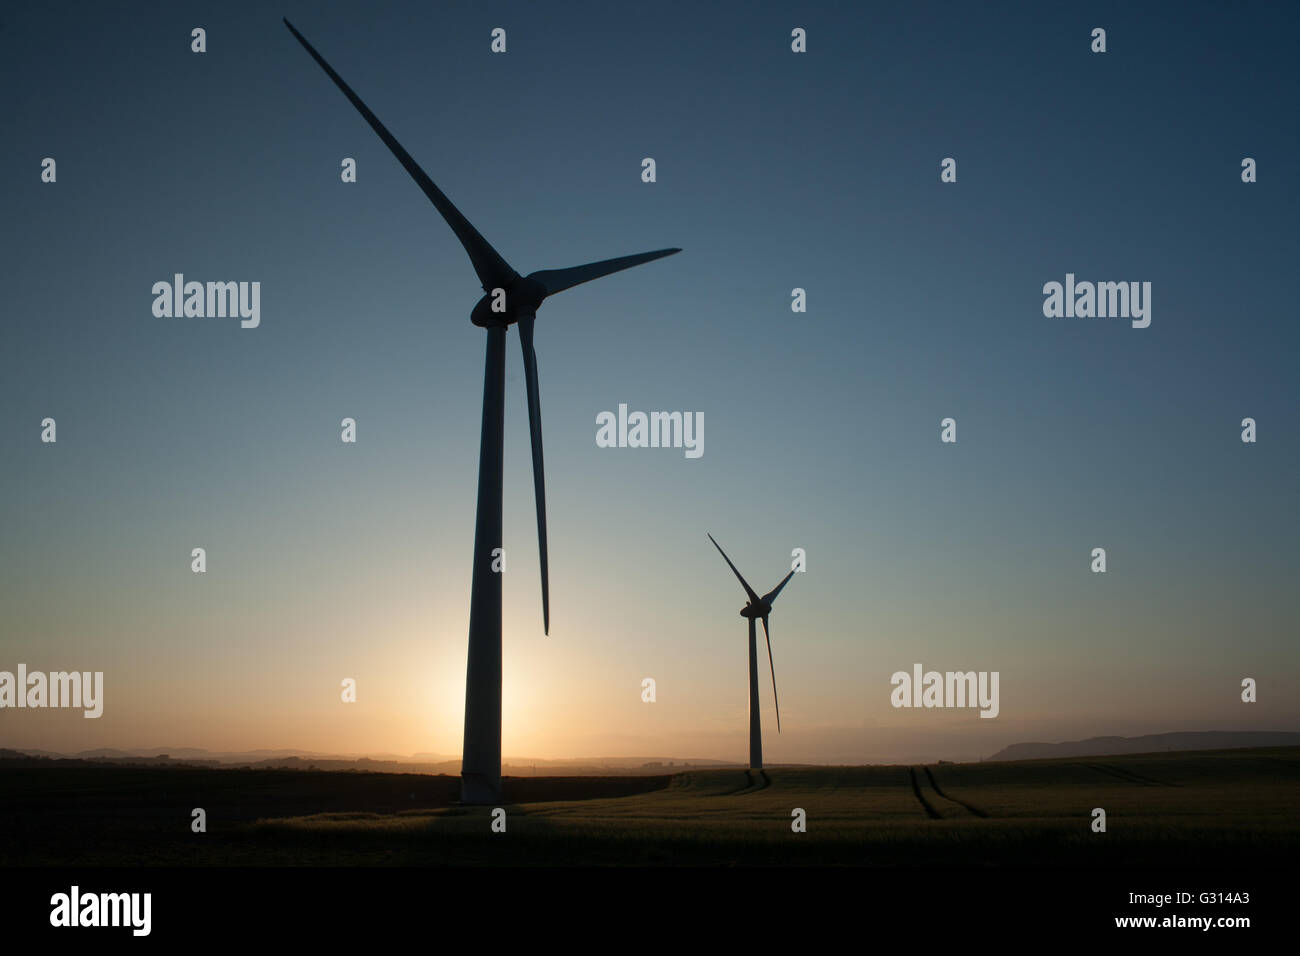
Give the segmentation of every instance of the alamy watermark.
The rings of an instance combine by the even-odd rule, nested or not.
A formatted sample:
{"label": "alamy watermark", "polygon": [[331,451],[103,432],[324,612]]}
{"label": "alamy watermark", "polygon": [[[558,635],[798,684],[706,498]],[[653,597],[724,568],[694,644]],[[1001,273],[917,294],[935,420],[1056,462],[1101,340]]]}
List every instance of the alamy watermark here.
{"label": "alamy watermark", "polygon": [[56,927],[130,927],[134,936],[148,936],[151,931],[151,893],[82,893],[78,885],[72,885],[69,893],[56,893],[51,896],[50,925]]}
{"label": "alamy watermark", "polygon": [[83,708],[85,718],[100,718],[103,712],[103,672],[28,672],[25,664],[19,663],[16,675],[7,671],[0,671],[0,708]]}
{"label": "alamy watermark", "polygon": [[1065,283],[1050,281],[1043,285],[1042,292],[1044,296],[1043,313],[1046,317],[1106,318],[1111,317],[1131,319],[1132,328],[1147,328],[1151,322],[1151,282],[1076,282],[1074,273],[1067,273]]}
{"label": "alamy watermark", "polygon": [[896,708],[910,707],[947,708],[980,707],[980,718],[996,718],[999,712],[999,672],[924,672],[921,663],[914,663],[912,674],[902,671],[894,672],[890,682],[895,688],[891,693],[891,705]]}
{"label": "alamy watermark", "polygon": [[596,446],[603,448],[684,448],[685,458],[696,459],[703,455],[703,412],[659,411],[647,413],[639,411],[628,412],[627,404],[618,405],[618,413],[603,411],[596,415]]}
{"label": "alamy watermark", "polygon": [[152,293],[155,297],[152,308],[154,317],[218,317],[240,317],[242,328],[256,328],[260,323],[260,281],[214,282],[185,281],[183,274],[175,274],[173,282],[159,281],[152,286]]}

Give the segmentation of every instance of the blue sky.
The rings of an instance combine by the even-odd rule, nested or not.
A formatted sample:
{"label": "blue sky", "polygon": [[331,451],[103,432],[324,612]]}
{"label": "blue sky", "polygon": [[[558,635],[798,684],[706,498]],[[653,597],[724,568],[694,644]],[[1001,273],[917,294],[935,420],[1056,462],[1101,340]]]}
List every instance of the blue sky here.
{"label": "blue sky", "polygon": [[[552,635],[542,637],[521,359],[509,342],[506,427],[505,752],[743,757],[747,730],[743,594],[704,536],[710,530],[759,591],[777,584],[800,546],[810,565],[783,593],[772,623],[784,732],[765,741],[769,760],[806,762],[979,756],[1014,741],[1185,729],[1298,728],[1296,433],[1294,10],[1262,4],[830,5],[378,4],[374,8],[292,3],[25,7],[0,19],[0,74],[14,95],[2,121],[6,337],[1,356],[0,666],[106,671],[105,717],[5,713],[11,745],[71,750],[99,746],[301,747],[333,751],[459,752],[484,343],[467,314],[481,293],[464,251],[418,188],[278,20],[287,14],[513,267],[524,273],[676,245],[683,253],[558,295],[541,308],[537,328],[551,542]],[[1001,717],[890,709],[888,675],[913,664],[1002,672]],[[1043,317],[1041,287],[1070,273],[1083,280],[1152,282],[1152,323]],[[180,271],[192,280],[260,280],[262,321],[153,317],[151,285]],[[703,412],[706,452],[596,448],[595,415],[618,408]],[[1258,705],[1236,699],[1243,676],[1261,681]],[[340,678],[358,679],[358,705],[338,703]],[[939,443],[939,419],[958,420],[958,444]],[[190,548],[206,547],[210,571],[190,573]],[[343,416],[358,420],[357,445],[338,441]],[[792,27],[808,30],[808,54],[790,53]],[[43,417],[58,420],[57,445],[38,441]],[[957,159],[958,182],[939,183],[939,161]],[[341,158],[357,159],[358,183],[340,183]],[[189,52],[192,27],[206,28],[208,53]],[[1109,552],[1105,576],[1087,570],[1096,546]],[[790,312],[791,288],[807,289],[808,313]],[[1089,52],[1093,27],[1107,29],[1108,53]],[[1258,160],[1259,182],[1239,181],[1244,156]],[[1245,416],[1258,420],[1258,444],[1238,439]],[[507,54],[488,52],[496,26],[507,29]],[[639,700],[644,676],[659,682],[653,707]],[[57,159],[57,184],[38,178],[45,156]],[[639,180],[645,156],[656,158],[657,183]]]}

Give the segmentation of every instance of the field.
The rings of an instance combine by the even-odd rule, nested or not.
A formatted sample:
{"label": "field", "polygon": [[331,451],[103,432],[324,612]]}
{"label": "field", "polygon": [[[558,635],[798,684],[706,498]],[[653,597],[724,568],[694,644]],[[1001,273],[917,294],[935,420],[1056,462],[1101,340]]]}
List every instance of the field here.
{"label": "field", "polygon": [[[412,774],[113,766],[82,762],[16,761],[0,769],[0,863],[8,865],[670,865],[683,864],[911,866],[1283,866],[1300,851],[1300,748],[1290,747],[1012,762],[902,766],[772,768],[759,775],[740,769],[693,771],[658,777],[510,778],[504,833],[492,831],[493,808],[458,806],[458,778]],[[191,833],[191,809],[206,809],[207,833]],[[1106,809],[1106,833],[1092,832],[1092,810]],[[796,808],[806,812],[806,833],[791,830]]]}

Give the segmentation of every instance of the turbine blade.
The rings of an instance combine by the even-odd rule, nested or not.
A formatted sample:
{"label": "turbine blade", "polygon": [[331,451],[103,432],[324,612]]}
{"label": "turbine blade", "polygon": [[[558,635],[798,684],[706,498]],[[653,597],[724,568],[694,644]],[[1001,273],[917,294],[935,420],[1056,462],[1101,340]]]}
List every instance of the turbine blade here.
{"label": "turbine blade", "polygon": [[467,220],[337,73],[286,18],[283,23],[316,61],[356,108],[436,207],[466,250],[485,291],[498,287],[506,287],[517,276],[516,272]]}
{"label": "turbine blade", "polygon": [[774,601],[781,591],[792,577],[795,571],[791,570],[782,581],[780,584],[767,594],[763,596],[763,601],[769,604]]}
{"label": "turbine blade", "polygon": [[773,685],[774,699],[778,729],[778,733],[780,733],[779,699],[778,699],[771,648],[769,627],[768,622],[768,615],[764,615],[762,618],[769,657],[769,661]]}
{"label": "turbine blade", "polygon": [[541,282],[546,289],[548,296],[577,285],[600,277],[679,252],[681,248],[670,248],[600,261],[564,269],[537,271],[526,277]]}
{"label": "turbine blade", "polygon": [[759,603],[760,599],[743,577],[715,540],[708,533],[708,536],[738,579],[752,602]]}
{"label": "turbine blade", "polygon": [[542,431],[536,354],[533,343],[535,314],[527,314],[520,317],[517,323],[523,355],[527,394],[537,517],[544,626],[544,633],[549,633],[549,605],[548,556]]}

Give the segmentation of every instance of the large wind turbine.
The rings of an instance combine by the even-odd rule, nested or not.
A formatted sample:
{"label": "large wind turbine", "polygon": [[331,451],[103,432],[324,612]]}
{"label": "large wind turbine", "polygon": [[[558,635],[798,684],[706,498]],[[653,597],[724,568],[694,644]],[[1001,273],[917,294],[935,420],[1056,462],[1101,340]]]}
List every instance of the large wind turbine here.
{"label": "large wind turbine", "polygon": [[536,356],[532,339],[536,311],[546,297],[588,281],[681,251],[673,248],[610,259],[564,269],[536,271],[524,277],[515,271],[448,199],[362,101],[286,18],[284,24],[339,88],[429,198],[465,248],[485,293],[471,311],[472,324],[487,329],[487,338],[468,649],[461,795],[464,802],[491,803],[501,799],[501,657],[502,594],[500,574],[492,570],[493,552],[502,546],[502,509],[505,333],[510,324],[518,325],[525,369],[538,530],[544,631],[549,633],[549,601],[543,455]]}
{"label": "large wind turbine", "polygon": [[749,651],[749,670],[750,768],[756,770],[762,770],[762,753],[756,641],[756,619],[762,619],[767,646],[774,693],[778,731],[780,733],[779,701],[777,694],[770,642],[769,619],[773,602],[795,572],[791,570],[776,587],[761,597],[753,590],[710,533],[710,539],[740,582],[750,600],[738,613],[748,619]]}

